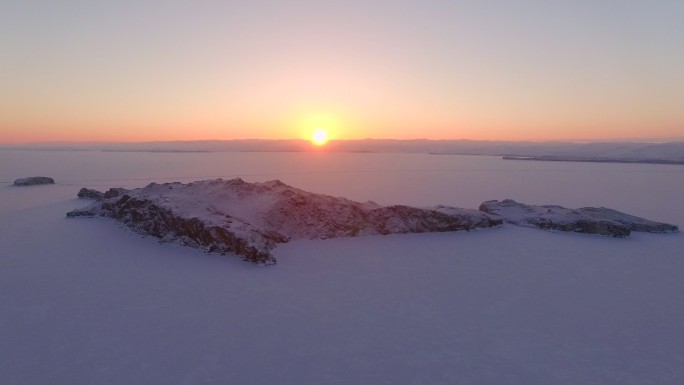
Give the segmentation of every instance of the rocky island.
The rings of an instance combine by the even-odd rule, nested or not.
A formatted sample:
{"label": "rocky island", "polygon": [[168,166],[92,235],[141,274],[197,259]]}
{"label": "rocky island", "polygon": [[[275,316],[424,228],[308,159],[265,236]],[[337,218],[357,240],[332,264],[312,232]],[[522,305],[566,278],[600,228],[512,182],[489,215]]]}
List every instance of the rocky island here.
{"label": "rocky island", "polygon": [[158,237],[164,241],[177,242],[202,248],[209,252],[230,253],[238,255],[248,261],[266,265],[277,262],[271,252],[277,244],[299,239],[319,239],[400,233],[442,232],[486,228],[502,224],[502,220],[481,211],[442,206],[426,209],[398,205],[382,206],[372,202],[361,203],[342,198],[303,191],[276,180],[260,183],[248,183],[238,178],[230,180],[219,179],[185,184],[179,183],[151,184],[143,188],[129,190],[117,188],[102,192],[85,188],[78,192],[79,197],[97,200],[88,207],[67,213],[67,217],[98,216],[110,217],[122,222],[137,232]]}
{"label": "rocky island", "polygon": [[112,188],[105,192],[84,188],[79,191],[78,197],[95,200],[90,206],[67,213],[67,217],[87,217],[102,216],[116,219],[141,234],[154,236],[166,242],[175,242],[200,248],[209,252],[228,253],[240,256],[245,260],[264,265],[274,264],[276,260],[272,253],[277,244],[300,239],[320,239],[406,233],[441,232],[490,228],[505,223],[544,229],[626,237],[633,231],[662,232],[677,232],[677,226],[647,220],[605,208],[568,209],[560,206],[530,206],[510,200],[485,202],[476,210],[439,205],[429,208],[419,208],[401,205],[383,206],[373,202],[360,203],[344,198],[312,193],[290,186],[278,180],[259,183],[249,183],[238,178],[230,180],[217,179],[190,183],[153,183],[145,187],[134,189]]}
{"label": "rocky island", "polygon": [[53,178],[41,176],[35,176],[33,177],[21,178],[14,180],[14,186],[28,186],[35,185],[54,184],[55,182]]}
{"label": "rocky island", "polygon": [[618,237],[627,237],[631,231],[657,233],[670,233],[678,231],[678,227],[674,225],[652,221],[607,208],[586,207],[577,209],[571,209],[556,205],[549,205],[539,206],[523,204],[510,199],[506,199],[502,201],[488,201],[481,204],[479,210],[485,212],[512,224],[528,227],[534,227],[542,229],[597,234]]}

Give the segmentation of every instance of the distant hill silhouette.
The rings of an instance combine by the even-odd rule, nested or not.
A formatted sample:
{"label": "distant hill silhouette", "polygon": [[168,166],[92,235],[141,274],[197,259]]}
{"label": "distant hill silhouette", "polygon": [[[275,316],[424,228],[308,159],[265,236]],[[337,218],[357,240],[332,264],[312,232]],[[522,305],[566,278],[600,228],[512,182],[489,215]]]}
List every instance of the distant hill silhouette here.
{"label": "distant hill silhouette", "polygon": [[566,142],[530,142],[416,139],[412,140],[378,139],[344,140],[332,140],[323,148],[314,146],[308,140],[270,140],[252,139],[247,140],[166,141],[125,143],[109,142],[75,143],[60,142],[25,145],[7,145],[1,148],[10,149],[42,150],[91,151],[171,152],[304,152],[315,151],[361,153],[426,153],[444,155],[482,155],[499,156],[514,160],[616,162],[684,164],[684,141],[660,143],[644,142],[594,142],[588,143]]}

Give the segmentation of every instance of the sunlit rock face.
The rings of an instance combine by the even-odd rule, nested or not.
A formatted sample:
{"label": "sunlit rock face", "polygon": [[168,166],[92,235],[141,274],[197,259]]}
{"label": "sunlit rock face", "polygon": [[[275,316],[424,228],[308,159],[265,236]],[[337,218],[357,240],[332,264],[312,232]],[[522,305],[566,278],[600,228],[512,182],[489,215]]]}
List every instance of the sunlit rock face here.
{"label": "sunlit rock face", "polygon": [[481,204],[479,210],[516,225],[552,230],[567,231],[611,236],[616,237],[628,237],[631,231],[658,233],[669,233],[678,231],[678,227],[674,225],[652,221],[607,208],[600,208],[588,207],[576,209],[571,209],[555,205],[549,205],[539,206],[523,204],[510,199],[500,201],[488,201]]}
{"label": "sunlit rock face", "polygon": [[372,202],[360,203],[343,198],[307,192],[277,181],[250,184],[238,178],[230,180],[210,180],[184,184],[180,183],[152,184],[140,189],[111,189],[104,193],[85,188],[79,191],[79,197],[97,200],[88,207],[67,213],[67,217],[92,216],[111,217],[124,223],[139,233],[155,236],[165,241],[176,242],[201,248],[211,252],[237,254],[245,260],[265,265],[276,263],[272,251],[277,244],[299,239],[320,239],[401,233],[439,232],[480,229],[501,225],[502,221],[481,211],[442,206],[427,209],[404,206],[382,206]]}

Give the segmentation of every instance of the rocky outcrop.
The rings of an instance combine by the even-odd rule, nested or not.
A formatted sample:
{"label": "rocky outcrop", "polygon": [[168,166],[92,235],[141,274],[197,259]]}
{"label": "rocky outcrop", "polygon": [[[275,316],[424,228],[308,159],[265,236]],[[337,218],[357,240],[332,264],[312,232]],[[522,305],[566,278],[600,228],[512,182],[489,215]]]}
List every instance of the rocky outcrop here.
{"label": "rocky outcrop", "polygon": [[16,179],[13,184],[16,186],[26,186],[37,185],[54,184],[55,182],[53,178],[40,176],[34,176],[36,177],[31,177]]}
{"label": "rocky outcrop", "polygon": [[483,212],[443,206],[426,209],[404,206],[381,206],[371,202],[361,203],[342,198],[307,192],[276,181],[260,183],[247,183],[238,178],[226,181],[220,179],[183,184],[179,183],[151,184],[143,188],[131,190],[111,189],[104,193],[86,189],[80,191],[79,196],[98,200],[88,207],[67,213],[67,217],[92,216],[110,217],[124,223],[139,233],[155,236],[165,241],[181,243],[202,248],[210,252],[237,254],[245,260],[265,265],[275,263],[272,251],[277,244],[299,239],[318,239],[399,233],[439,232],[478,229],[500,225],[502,221]]}
{"label": "rocky outcrop", "polygon": [[89,189],[84,187],[80,189],[77,195],[80,198],[102,200],[104,194],[101,192],[93,189]]}
{"label": "rocky outcrop", "polygon": [[107,191],[103,193],[97,190],[82,187],[76,195],[80,198],[98,200],[108,199],[118,197],[122,195],[129,190],[121,188],[111,188]]}
{"label": "rocky outcrop", "polygon": [[571,209],[555,205],[538,206],[522,204],[510,199],[500,201],[488,201],[481,204],[479,210],[500,218],[506,222],[522,226],[533,227],[544,229],[605,235],[616,237],[628,237],[631,231],[658,233],[669,233],[678,231],[678,227],[674,225],[652,221],[620,212],[613,209],[588,207],[576,209]]}

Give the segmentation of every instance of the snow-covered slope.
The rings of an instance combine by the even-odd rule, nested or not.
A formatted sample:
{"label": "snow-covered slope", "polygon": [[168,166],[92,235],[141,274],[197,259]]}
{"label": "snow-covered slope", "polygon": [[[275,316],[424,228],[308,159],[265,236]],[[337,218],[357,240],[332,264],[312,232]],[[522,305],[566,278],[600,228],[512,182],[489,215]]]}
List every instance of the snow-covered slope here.
{"label": "snow-covered slope", "polygon": [[611,209],[605,208],[586,207],[577,209],[571,209],[556,205],[549,205],[539,206],[523,204],[510,199],[499,201],[494,200],[485,202],[480,205],[480,210],[500,218],[509,223],[523,226],[547,229],[606,235],[617,237],[627,237],[631,231],[636,231],[656,233],[670,233],[678,231],[678,227],[670,224],[651,221]]}
{"label": "snow-covered slope", "polygon": [[502,221],[480,211],[443,206],[427,209],[398,205],[385,207],[371,202],[361,203],[342,198],[307,192],[290,186],[276,180],[260,183],[249,183],[238,178],[230,180],[208,180],[185,184],[179,183],[151,184],[143,188],[130,190],[112,189],[103,194],[94,190],[82,189],[78,197],[98,199],[91,206],[67,213],[69,217],[102,215],[120,220],[140,233],[152,235],[166,241],[178,241],[203,248],[211,252],[232,253],[240,255],[246,260],[263,264],[272,264],[276,262],[271,252],[276,244],[299,239],[321,239],[397,233],[443,232],[484,228],[500,225]]}

